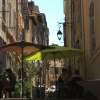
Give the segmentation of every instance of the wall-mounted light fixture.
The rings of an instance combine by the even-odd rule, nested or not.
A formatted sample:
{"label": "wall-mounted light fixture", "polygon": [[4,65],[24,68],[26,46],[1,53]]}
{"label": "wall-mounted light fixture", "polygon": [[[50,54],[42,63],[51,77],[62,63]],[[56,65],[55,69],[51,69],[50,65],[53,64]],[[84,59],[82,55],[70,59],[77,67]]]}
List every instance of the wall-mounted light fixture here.
{"label": "wall-mounted light fixture", "polygon": [[61,39],[63,34],[60,29],[61,28],[61,24],[64,24],[62,23],[58,23],[59,27],[59,29],[57,33],[57,36],[60,41]]}
{"label": "wall-mounted light fixture", "polygon": [[60,30],[57,32],[57,36],[60,41],[62,37],[62,32]]}

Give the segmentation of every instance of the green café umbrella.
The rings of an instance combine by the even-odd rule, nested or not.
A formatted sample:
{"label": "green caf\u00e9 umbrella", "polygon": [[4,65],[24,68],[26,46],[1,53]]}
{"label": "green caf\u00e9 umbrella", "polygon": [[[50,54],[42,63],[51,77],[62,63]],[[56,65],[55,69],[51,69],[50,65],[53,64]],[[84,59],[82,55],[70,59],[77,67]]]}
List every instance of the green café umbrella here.
{"label": "green caf\u00e9 umbrella", "polygon": [[82,56],[83,53],[82,50],[78,49],[65,47],[57,46],[50,46],[50,48],[45,49],[33,54],[26,57],[23,59],[31,63],[33,61],[37,61],[35,62],[40,61],[45,59],[46,60],[53,60],[54,62],[54,66],[55,76],[55,80],[57,80],[56,71],[56,62],[55,64],[56,59],[59,59],[69,57],[78,56]]}
{"label": "green caf\u00e9 umbrella", "polygon": [[25,58],[26,61],[35,61],[44,60],[48,55],[48,59],[54,59],[59,58],[57,59],[62,58],[74,56],[81,56],[83,53],[81,49],[72,48],[57,46],[58,47],[54,46],[56,47],[51,47],[38,52],[33,54],[26,57]]}

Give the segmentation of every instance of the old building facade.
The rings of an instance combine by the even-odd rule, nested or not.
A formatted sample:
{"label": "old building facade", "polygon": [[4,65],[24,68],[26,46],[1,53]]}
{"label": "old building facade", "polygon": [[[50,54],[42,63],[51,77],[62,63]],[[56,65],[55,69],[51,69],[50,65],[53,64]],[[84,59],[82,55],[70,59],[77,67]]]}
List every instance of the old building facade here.
{"label": "old building facade", "polygon": [[81,40],[80,41],[81,33],[81,5],[79,4],[81,4],[80,0],[75,0],[77,1],[73,0],[64,0],[64,8],[65,20],[64,27],[65,31],[64,29],[65,33],[64,32],[65,37],[65,46],[70,47],[80,48],[79,47],[79,43]]}
{"label": "old building facade", "polygon": [[99,79],[100,77],[99,67],[100,63],[99,60],[100,62],[100,56],[99,52],[100,50],[99,46],[100,48],[99,34],[100,30],[99,27],[100,23],[99,19],[100,15],[99,12],[98,8],[99,10],[99,6],[98,2],[99,4],[100,2],[96,0],[87,0],[89,1],[84,0],[82,3],[83,13],[83,23],[84,21],[83,25],[84,39],[85,39],[84,42],[85,40],[84,44],[85,50],[87,65],[87,75],[88,79]]}
{"label": "old building facade", "polygon": [[[64,0],[64,12],[65,16],[64,29],[63,27],[64,31],[64,46],[71,48],[75,48],[79,49],[82,48],[83,45],[82,42],[83,44],[82,39],[82,29],[81,22],[82,24],[81,17],[81,0]],[[65,63],[66,65],[66,67],[69,63],[72,67],[72,73],[75,69],[79,69],[81,72],[83,77],[85,77],[84,75],[84,71],[82,70],[84,70],[83,66],[84,66],[81,60],[84,58],[82,56],[80,60],[80,57],[74,56],[73,57],[66,59]]]}
{"label": "old building facade", "polygon": [[[0,32],[0,46],[1,46],[12,43],[22,41],[22,40],[33,43],[38,44],[44,45],[47,46],[48,44],[48,34],[49,32],[47,26],[45,15],[39,12],[39,11],[38,6],[33,6],[34,8],[32,15],[32,17],[29,10],[28,0],[0,0]],[[17,69],[17,63],[15,66],[15,62],[17,62],[18,58],[20,62],[20,57],[15,57],[17,56],[19,56],[14,53],[10,52],[12,53],[1,53],[0,56],[0,67],[1,69],[4,68],[16,66]],[[38,11],[38,13],[33,13],[37,11]],[[20,66],[19,63],[18,66]],[[1,58],[3,57],[4,59]]]}
{"label": "old building facade", "polygon": [[[1,4],[0,9],[0,46],[2,46],[16,41],[16,1],[14,0],[0,0],[0,6]],[[7,62],[11,62],[7,59],[10,58],[10,54],[8,53],[4,53],[6,52],[0,54],[0,63],[1,61],[0,65],[0,69],[3,70],[6,66],[7,68],[7,64],[9,67],[9,63]]]}
{"label": "old building facade", "polygon": [[30,3],[29,1],[29,29],[27,35],[26,33],[26,37],[30,37],[26,39],[28,40],[26,41],[32,41],[33,43],[47,46],[49,41],[48,37],[49,35],[49,31],[47,25],[46,18],[45,14],[41,13],[40,14],[39,7],[37,5],[36,6],[32,0]]}
{"label": "old building facade", "polygon": [[[84,62],[84,67],[83,65],[86,78],[87,79],[99,79],[100,77],[99,64],[100,66],[100,56],[99,52],[100,47],[99,34],[100,30],[99,25],[100,25],[99,16],[100,18],[99,9],[99,4],[100,2],[97,0],[64,0],[65,17],[68,20],[65,19],[65,42],[66,44],[70,44],[75,47],[77,47],[77,46],[83,50]],[[66,24],[67,21],[69,21],[70,21],[72,25],[70,27],[70,23]],[[69,30],[73,30],[71,32],[67,31]],[[72,7],[74,9],[74,13],[72,9]],[[71,17],[68,17],[69,14]],[[70,41],[67,40],[71,39],[70,40]],[[72,43],[67,43],[70,42]],[[72,13],[72,16],[71,15]]]}

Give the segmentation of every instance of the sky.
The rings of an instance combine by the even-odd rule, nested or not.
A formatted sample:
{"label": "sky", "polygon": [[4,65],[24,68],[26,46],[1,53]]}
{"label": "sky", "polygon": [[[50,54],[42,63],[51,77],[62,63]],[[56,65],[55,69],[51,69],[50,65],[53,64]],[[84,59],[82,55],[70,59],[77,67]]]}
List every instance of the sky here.
{"label": "sky", "polygon": [[[63,0],[34,0],[35,5],[38,5],[39,7],[40,12],[45,14],[46,15],[47,25],[49,29],[49,45],[54,44],[52,43],[57,44],[59,44],[57,45],[63,46],[63,42],[64,44],[63,40],[63,36],[61,40],[58,40],[57,35],[57,33],[59,29],[59,24],[57,23],[63,23],[64,21],[64,15],[63,4]],[[60,29],[63,33],[63,26],[64,25],[60,24],[61,28]],[[32,0],[28,0],[30,1]]]}

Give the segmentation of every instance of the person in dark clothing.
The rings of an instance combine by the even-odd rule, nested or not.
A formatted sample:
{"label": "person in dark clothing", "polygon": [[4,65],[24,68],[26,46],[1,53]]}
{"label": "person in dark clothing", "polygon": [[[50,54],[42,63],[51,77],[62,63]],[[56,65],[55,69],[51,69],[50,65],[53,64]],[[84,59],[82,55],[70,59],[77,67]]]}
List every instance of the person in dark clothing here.
{"label": "person in dark clothing", "polygon": [[57,96],[61,98],[63,97],[63,98],[67,96],[68,96],[68,89],[67,85],[68,79],[68,71],[65,67],[64,69],[63,67],[62,72],[58,79],[57,84],[57,90],[56,88],[57,92]]}
{"label": "person in dark clothing", "polygon": [[81,81],[83,80],[80,74],[79,70],[76,69],[71,79],[72,80],[76,82]]}
{"label": "person in dark clothing", "polygon": [[78,83],[72,80],[72,82],[71,80],[68,84],[69,92],[69,98],[82,98],[83,92],[84,92],[84,88]]}
{"label": "person in dark clothing", "polygon": [[10,86],[11,87],[7,90],[9,94],[9,97],[12,97],[12,91],[14,91],[15,90],[16,78],[15,74],[14,74],[10,68],[8,69],[6,69],[7,78],[8,78]]}
{"label": "person in dark clothing", "polygon": [[84,91],[84,88],[78,83],[83,80],[81,76],[80,75],[79,70],[75,70],[74,74],[72,76],[71,80],[70,80],[68,85],[70,92],[69,90],[70,94],[70,98],[81,98]]}

